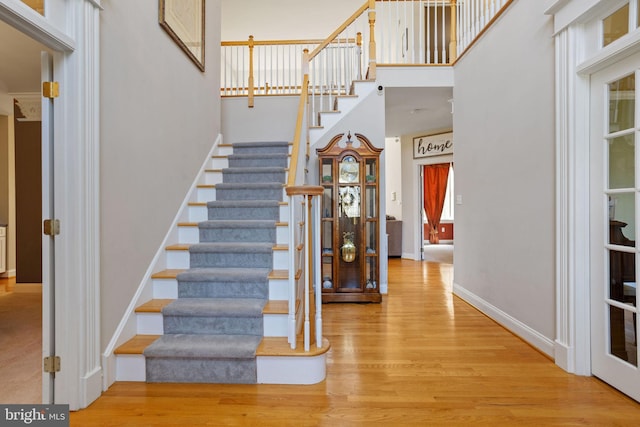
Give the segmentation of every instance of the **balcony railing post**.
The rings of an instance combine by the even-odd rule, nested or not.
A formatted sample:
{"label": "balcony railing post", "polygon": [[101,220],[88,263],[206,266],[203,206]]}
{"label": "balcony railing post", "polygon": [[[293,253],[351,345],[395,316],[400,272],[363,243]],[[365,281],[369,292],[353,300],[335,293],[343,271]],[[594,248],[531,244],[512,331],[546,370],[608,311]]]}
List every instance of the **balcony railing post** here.
{"label": "balcony railing post", "polygon": [[451,16],[450,26],[451,30],[450,36],[449,51],[449,63],[453,63],[457,57],[457,0],[450,0]]}
{"label": "balcony railing post", "polygon": [[375,0],[369,0],[369,8],[368,17],[370,30],[369,53],[369,66],[367,76],[368,79],[372,80],[376,80],[376,53],[375,30],[376,13],[375,8]]}
{"label": "balcony railing post", "polygon": [[249,54],[249,62],[248,93],[248,107],[250,108],[254,107],[254,94],[255,90],[254,85],[254,67],[253,63],[254,53],[254,36],[250,35],[248,40]]}

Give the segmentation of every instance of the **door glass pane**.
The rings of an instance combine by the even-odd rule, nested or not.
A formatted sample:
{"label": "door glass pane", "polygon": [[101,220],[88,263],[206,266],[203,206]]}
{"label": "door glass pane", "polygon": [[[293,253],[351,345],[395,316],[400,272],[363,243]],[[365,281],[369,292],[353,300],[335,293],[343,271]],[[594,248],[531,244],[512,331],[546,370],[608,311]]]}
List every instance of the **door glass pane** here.
{"label": "door glass pane", "polygon": [[609,265],[610,278],[608,298],[620,302],[635,305],[635,254],[626,252],[611,250],[609,258],[610,266]]}
{"label": "door glass pane", "polygon": [[609,189],[631,188],[635,188],[635,149],[634,134],[629,134],[609,140],[608,148],[609,150]]}
{"label": "door glass pane", "polygon": [[606,46],[629,32],[629,4],[626,4],[615,12],[607,17],[603,21],[603,46]]}
{"label": "door glass pane", "polygon": [[634,193],[609,194],[609,204],[610,238],[609,243],[627,246],[635,246],[635,200]]}
{"label": "door glass pane", "polygon": [[622,130],[634,128],[635,106],[635,73],[608,84],[609,92],[609,133],[617,132]]}
{"label": "door glass pane", "polygon": [[635,315],[633,311],[626,310],[613,306],[609,306],[610,334],[610,354],[623,360],[637,367],[637,348],[636,331],[634,327]]}

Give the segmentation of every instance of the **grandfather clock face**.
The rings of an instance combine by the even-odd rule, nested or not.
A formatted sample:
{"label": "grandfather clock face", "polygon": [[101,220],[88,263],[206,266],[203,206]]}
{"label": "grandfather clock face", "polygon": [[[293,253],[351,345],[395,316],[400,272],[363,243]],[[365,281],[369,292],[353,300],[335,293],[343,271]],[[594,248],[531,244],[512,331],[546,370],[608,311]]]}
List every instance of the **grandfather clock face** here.
{"label": "grandfather clock face", "polygon": [[358,182],[359,178],[359,164],[353,156],[346,156],[339,164],[339,183],[346,183],[346,184]]}

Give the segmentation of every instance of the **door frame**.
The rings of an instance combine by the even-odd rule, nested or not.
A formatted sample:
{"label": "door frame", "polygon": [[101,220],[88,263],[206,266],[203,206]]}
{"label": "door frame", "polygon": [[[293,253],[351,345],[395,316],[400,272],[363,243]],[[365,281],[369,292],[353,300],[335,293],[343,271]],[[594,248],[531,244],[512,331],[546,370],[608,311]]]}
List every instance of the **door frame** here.
{"label": "door frame", "polygon": [[[577,18],[556,28],[555,36],[556,58],[555,68],[556,84],[556,169],[556,246],[556,332],[554,354],[556,364],[567,371],[580,375],[591,375],[590,300],[590,181],[590,95],[592,75],[640,51],[640,31],[632,32],[619,41],[586,57],[585,46],[593,41],[583,26],[584,20],[593,20],[599,10],[584,11],[583,22]],[[562,5],[548,9],[552,15],[562,9]]]}
{"label": "door frame", "polygon": [[55,203],[55,214],[60,223],[60,233],[54,240],[55,262],[55,337],[56,355],[61,358],[61,370],[56,373],[54,403],[66,403],[74,410],[86,407],[101,394],[103,387],[100,332],[100,204],[99,166],[100,44],[99,13],[102,8],[99,0],[48,0],[45,5],[45,18],[18,0],[0,0],[0,19],[53,50],[53,74],[60,87],[60,95],[53,100],[54,187],[52,197]]}

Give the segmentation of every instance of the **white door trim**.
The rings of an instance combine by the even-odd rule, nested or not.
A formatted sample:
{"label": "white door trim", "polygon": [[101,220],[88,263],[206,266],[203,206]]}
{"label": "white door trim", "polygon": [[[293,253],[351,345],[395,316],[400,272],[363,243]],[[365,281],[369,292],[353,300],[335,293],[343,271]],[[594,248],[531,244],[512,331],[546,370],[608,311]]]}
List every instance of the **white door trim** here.
{"label": "white door trim", "polygon": [[591,375],[590,343],[589,276],[589,90],[589,77],[577,74],[576,69],[582,35],[573,27],[569,27],[556,35],[556,334],[554,354],[556,364],[569,372],[581,375]]}
{"label": "white door trim", "polygon": [[57,2],[56,15],[65,17],[66,25],[60,26],[35,12],[18,0],[0,0],[0,19],[54,50],[54,75],[60,86],[60,96],[54,100],[54,188],[55,214],[61,225],[61,232],[55,239],[56,354],[61,357],[62,370],[55,375],[55,403],[66,403],[74,410],[86,407],[102,393],[102,372],[100,352],[100,187],[99,136],[100,76],[99,72],[100,44],[99,14],[101,7],[99,0],[78,0]]}

